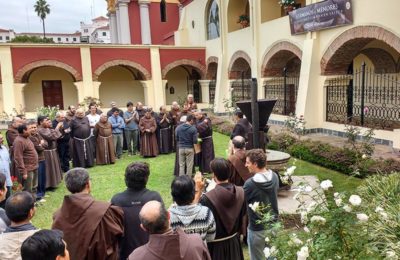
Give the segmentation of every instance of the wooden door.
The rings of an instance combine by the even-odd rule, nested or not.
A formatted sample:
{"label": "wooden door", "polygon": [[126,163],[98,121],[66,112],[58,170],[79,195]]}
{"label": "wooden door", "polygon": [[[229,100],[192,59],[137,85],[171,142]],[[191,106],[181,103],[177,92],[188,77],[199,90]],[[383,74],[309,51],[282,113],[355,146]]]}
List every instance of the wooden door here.
{"label": "wooden door", "polygon": [[48,106],[52,107],[58,105],[61,110],[65,109],[64,108],[63,103],[62,82],[59,80],[44,80],[46,81],[42,81],[42,85],[43,99],[44,104],[43,105],[47,107]]}

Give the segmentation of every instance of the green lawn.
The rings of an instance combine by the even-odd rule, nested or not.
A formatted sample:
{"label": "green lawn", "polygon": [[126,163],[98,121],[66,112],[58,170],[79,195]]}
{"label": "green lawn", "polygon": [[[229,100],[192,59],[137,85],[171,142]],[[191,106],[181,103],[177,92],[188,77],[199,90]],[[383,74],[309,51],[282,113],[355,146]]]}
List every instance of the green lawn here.
{"label": "green lawn", "polygon": [[[88,169],[91,175],[92,187],[92,195],[99,200],[109,201],[114,194],[125,190],[124,175],[125,166],[134,161],[145,161],[149,163],[151,172],[148,185],[149,189],[158,191],[162,197],[167,206],[171,205],[170,186],[173,176],[173,170],[175,158],[175,154],[161,155],[155,158],[148,159],[144,159],[139,156],[129,157],[125,155],[113,165],[105,166],[98,166]],[[297,175],[315,175],[321,180],[330,178],[333,182],[335,187],[338,191],[354,190],[361,182],[359,179],[351,178],[345,175],[302,161],[298,160],[296,172]],[[47,193],[50,197],[45,199],[48,200],[37,208],[36,216],[33,219],[33,223],[36,227],[43,228],[50,228],[52,221],[52,215],[61,204],[64,195],[68,193],[63,183],[61,183],[58,189]],[[222,157],[226,157],[226,150],[229,139],[227,136],[214,132],[214,143],[216,156]]]}

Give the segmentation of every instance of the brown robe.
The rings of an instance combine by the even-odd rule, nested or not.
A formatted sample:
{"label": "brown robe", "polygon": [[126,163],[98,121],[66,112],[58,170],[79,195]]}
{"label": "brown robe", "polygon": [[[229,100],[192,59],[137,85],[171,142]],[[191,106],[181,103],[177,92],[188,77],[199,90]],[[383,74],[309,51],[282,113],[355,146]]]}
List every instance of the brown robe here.
{"label": "brown robe", "polygon": [[[140,138],[140,152],[143,157],[154,157],[158,155],[159,151],[157,142],[156,133],[155,134],[157,127],[156,121],[153,117],[147,118],[145,116],[140,119],[139,126],[140,131],[141,135]],[[150,130],[150,132],[145,132],[146,128]]]}
{"label": "brown robe", "polygon": [[128,259],[131,260],[139,260],[143,259],[148,260],[158,260],[162,259],[175,260],[212,260],[199,234],[186,234],[180,227],[175,231],[171,230],[163,234],[150,234],[148,243],[134,250],[130,255]]}
{"label": "brown robe", "polygon": [[184,104],[184,110],[188,111],[186,112],[191,112],[192,110],[196,110],[198,108],[196,103],[193,101],[192,103],[188,103],[187,100]]}
{"label": "brown robe", "polygon": [[65,196],[61,208],[57,210],[53,217],[53,222],[52,229],[58,229],[64,232],[64,240],[66,241],[71,259],[78,260],[110,260],[118,259],[119,244],[119,240],[124,231],[123,224],[123,212],[121,208],[112,205],[108,202],[95,201],[93,197],[89,194],[78,193]]}
{"label": "brown robe", "polygon": [[157,136],[157,140],[159,147],[159,152],[162,154],[167,154],[171,152],[172,151],[171,132],[171,128],[172,120],[169,116],[169,114],[167,114],[167,119],[162,122],[164,114],[160,113],[157,117],[156,119],[157,125],[157,132],[156,130]]}
{"label": "brown robe", "polygon": [[16,177],[18,176],[13,156],[13,145],[14,141],[19,134],[17,130],[11,126],[10,125],[8,129],[6,132],[6,138],[9,149],[11,165],[10,166],[10,175]]}
{"label": "brown robe", "polygon": [[227,158],[230,163],[230,170],[231,174],[229,180],[229,182],[237,186],[243,186],[246,180],[252,177],[253,176],[245,166],[246,158],[246,154],[245,150],[238,150],[235,154],[231,155]]}
{"label": "brown robe", "polygon": [[111,124],[107,121],[106,123],[99,122],[95,125],[94,134],[96,138],[96,164],[98,165],[111,164],[115,163],[115,151],[113,141],[112,132],[112,128]]}
{"label": "brown robe", "polygon": [[57,187],[62,180],[63,176],[60,162],[59,157],[57,150],[57,141],[62,135],[60,131],[55,129],[39,127],[38,132],[43,139],[47,141],[48,145],[44,152],[46,168],[46,188],[53,187],[51,188]]}
{"label": "brown robe", "polygon": [[176,149],[176,145],[175,132],[176,128],[179,124],[180,118],[181,113],[179,108],[177,109],[173,109],[169,112],[169,116],[172,120],[171,125],[172,125],[171,130],[172,150],[175,151]]}
{"label": "brown robe", "polygon": [[75,116],[70,123],[70,127],[71,131],[70,133],[72,141],[71,142],[73,167],[92,167],[94,164],[94,156],[92,144],[90,141],[91,134],[91,130],[89,122],[87,117],[79,118]]}
{"label": "brown robe", "polygon": [[[197,121],[196,126],[198,133],[199,138],[202,140],[201,145],[201,152],[197,154],[196,155],[195,157],[196,165],[199,166],[199,171],[203,173],[210,173],[211,171],[210,167],[210,163],[215,157],[213,140],[212,135],[212,128],[211,121],[209,118],[203,117],[203,118]],[[205,122],[205,119],[207,119],[207,122]]]}
{"label": "brown robe", "polygon": [[230,183],[223,183],[216,185],[216,188],[206,193],[201,197],[200,202],[201,204],[210,208],[214,216],[216,223],[216,233],[215,240],[224,239],[223,241],[217,242],[208,242],[207,244],[212,260],[223,260],[227,259],[234,260],[244,260],[243,253],[239,238],[243,222],[243,218],[246,213],[246,206],[243,188],[234,185]]}

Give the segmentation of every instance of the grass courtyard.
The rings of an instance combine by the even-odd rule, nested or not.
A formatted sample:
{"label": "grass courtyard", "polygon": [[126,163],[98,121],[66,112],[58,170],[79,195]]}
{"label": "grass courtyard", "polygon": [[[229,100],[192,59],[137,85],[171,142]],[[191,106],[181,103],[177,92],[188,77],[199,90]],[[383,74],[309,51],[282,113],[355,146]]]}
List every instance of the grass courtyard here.
{"label": "grass courtyard", "polygon": [[[175,157],[175,153],[167,155],[161,155],[155,158],[144,159],[139,156],[129,157],[125,155],[113,165],[103,166],[97,166],[89,169],[92,183],[92,194],[97,200],[109,201],[114,194],[125,190],[124,175],[124,171],[127,165],[134,161],[145,161],[149,163],[151,172],[148,185],[149,189],[158,191],[161,195],[167,207],[172,203],[170,192],[170,185],[173,179],[173,172]],[[298,160],[295,175],[313,175],[318,177],[320,181],[327,179],[331,179],[337,191],[349,191],[353,190],[361,183],[360,179],[355,178],[308,163],[304,161]],[[61,205],[64,195],[69,193],[62,182],[57,189],[46,193],[51,196],[45,199],[48,200],[38,207],[35,217],[33,219],[33,224],[39,228],[50,228],[52,223],[52,215]],[[230,137],[214,132],[214,144],[216,156],[221,157],[226,157],[226,148]]]}

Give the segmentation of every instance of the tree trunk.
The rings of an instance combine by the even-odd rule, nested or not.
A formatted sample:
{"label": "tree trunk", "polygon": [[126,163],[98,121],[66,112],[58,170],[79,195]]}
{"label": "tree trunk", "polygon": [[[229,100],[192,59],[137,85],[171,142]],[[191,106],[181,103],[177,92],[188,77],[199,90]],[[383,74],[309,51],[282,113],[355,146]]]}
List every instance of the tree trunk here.
{"label": "tree trunk", "polygon": [[44,40],[46,38],[45,29],[45,24],[44,19],[42,19],[43,31]]}

